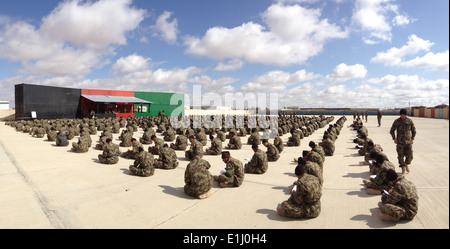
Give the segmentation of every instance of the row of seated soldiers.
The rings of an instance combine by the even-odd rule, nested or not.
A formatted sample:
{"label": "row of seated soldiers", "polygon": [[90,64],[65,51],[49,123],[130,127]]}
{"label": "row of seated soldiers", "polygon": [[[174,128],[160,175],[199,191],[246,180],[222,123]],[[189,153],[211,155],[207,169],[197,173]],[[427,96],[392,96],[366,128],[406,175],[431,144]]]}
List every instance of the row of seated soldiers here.
{"label": "row of seated soldiers", "polygon": [[[258,126],[267,126],[270,121],[270,116],[251,117],[247,116],[228,116],[222,115],[222,128],[199,128],[195,129],[187,128],[180,128],[174,129],[170,124],[170,119],[165,116],[139,118],[97,118],[42,120],[26,120],[8,122],[7,124],[15,127],[18,132],[29,132],[30,135],[42,138],[46,134],[49,141],[56,141],[57,146],[67,146],[75,136],[79,136],[78,142],[72,142],[72,150],[79,152],[87,152],[93,143],[90,135],[96,135],[98,130],[102,132],[99,142],[94,148],[104,150],[108,138],[112,138],[112,134],[119,133],[121,128],[125,128],[120,135],[120,147],[128,147],[132,146],[133,133],[142,127],[144,134],[138,141],[143,144],[152,144],[154,140],[156,144],[148,149],[158,155],[165,141],[175,141],[169,147],[176,150],[186,150],[189,138],[193,135],[195,140],[205,146],[207,142],[207,133],[211,141],[211,147],[206,149],[205,154],[217,155],[221,153],[221,143],[230,138],[229,144],[224,148],[231,149],[239,149],[243,146],[239,138],[251,133],[246,143],[261,145],[260,131],[264,132],[262,137],[268,137],[272,134],[276,134],[274,138],[274,144],[264,144],[268,149],[268,159],[276,162],[284,145],[278,134],[292,133],[286,146],[299,146],[301,138],[306,137],[333,120],[333,117],[316,116],[308,117],[291,115],[291,116],[282,115],[278,116],[278,131],[262,129]],[[191,142],[191,150],[202,156],[203,152],[198,149],[196,143]],[[157,132],[163,133],[163,142],[158,138],[152,137]],[[199,116],[189,116],[191,127],[195,120],[199,120]],[[226,128],[230,126],[235,127],[237,124],[243,124],[245,128]],[[122,153],[127,158],[128,154]],[[257,128],[249,128],[254,125]],[[230,133],[225,136],[225,132]]]}
{"label": "row of seated soldiers", "polygon": [[369,137],[368,130],[363,124],[362,120],[356,118],[351,126],[357,132],[357,136],[353,141],[358,144],[354,147],[359,149],[358,154],[364,157],[363,165],[369,165],[369,178],[363,180],[367,193],[371,195],[381,195],[381,201],[377,204],[381,211],[380,219],[388,221],[397,221],[401,219],[412,220],[418,212],[418,195],[414,184],[410,181],[406,179],[404,173],[399,177],[395,170],[395,166],[383,152],[383,148]]}
{"label": "row of seated soldiers", "polygon": [[357,132],[357,137],[352,141],[358,145],[354,147],[358,149],[358,154],[364,157],[363,165],[369,165],[369,180],[363,180],[367,193],[373,195],[381,195],[383,190],[388,191],[391,187],[388,183],[386,176],[388,170],[390,169],[395,170],[395,167],[393,163],[389,161],[389,160],[385,153],[383,153],[383,149],[380,145],[375,143],[373,139],[369,138],[369,133],[367,127],[364,126],[362,121],[360,118],[356,118],[350,126]]}
{"label": "row of seated soldiers", "polygon": [[324,147],[322,147],[324,141],[320,142],[319,145],[312,141],[308,144],[311,150],[303,150],[302,156],[294,159],[298,164],[294,172],[298,179],[288,188],[291,195],[289,199],[279,204],[276,210],[279,215],[295,218],[313,218],[318,217],[321,211],[321,204],[320,200],[322,193],[324,164],[326,156],[332,156],[334,153],[334,142],[336,141],[346,119],[346,117],[344,116],[337,120],[335,124],[329,126],[325,132],[324,130],[324,137],[333,145],[333,149],[332,153],[326,153]]}

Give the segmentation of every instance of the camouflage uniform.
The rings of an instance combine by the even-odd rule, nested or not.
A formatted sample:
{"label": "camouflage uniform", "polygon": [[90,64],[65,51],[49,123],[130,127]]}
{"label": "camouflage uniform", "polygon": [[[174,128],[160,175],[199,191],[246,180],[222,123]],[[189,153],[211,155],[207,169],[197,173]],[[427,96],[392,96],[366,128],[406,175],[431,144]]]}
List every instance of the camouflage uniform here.
{"label": "camouflage uniform", "polygon": [[132,138],[132,134],[129,132],[122,134],[120,140],[121,138],[121,143],[119,145],[122,147],[128,147],[132,146],[131,140]]}
{"label": "camouflage uniform", "polygon": [[148,130],[144,132],[142,136],[139,140],[142,144],[152,144],[153,142],[153,140],[151,140],[151,136],[156,134],[155,133],[153,130],[154,129],[148,129]]}
{"label": "camouflage uniform", "polygon": [[291,135],[292,135],[288,141],[287,144],[287,146],[300,146],[301,142],[301,139],[299,134],[297,130],[291,133]]}
{"label": "camouflage uniform", "polygon": [[335,149],[334,143],[331,139],[327,138],[329,139],[323,139],[322,142],[318,143],[320,144],[318,145],[322,147],[324,151],[326,156],[333,156]]}
{"label": "camouflage uniform", "polygon": [[213,178],[209,171],[209,169],[211,166],[208,161],[201,159],[193,159],[186,167],[184,179],[185,183],[184,189],[185,193],[191,196],[195,196],[197,197],[208,192],[212,188],[213,182]]}
{"label": "camouflage uniform", "polygon": [[47,134],[47,137],[48,141],[55,141],[57,136],[57,132],[54,130],[49,130]]}
{"label": "camouflage uniform", "polygon": [[160,150],[163,148],[164,144],[164,140],[160,138],[155,138],[157,139],[153,142],[155,142],[155,146],[152,146],[148,148],[148,151],[154,155],[160,155]]}
{"label": "camouflage uniform", "polygon": [[218,178],[218,182],[221,183],[227,184],[231,184],[235,187],[239,187],[242,183],[243,182],[245,173],[244,172],[244,168],[242,164],[239,160],[229,157],[225,167],[225,172],[219,175]]}
{"label": "camouflage uniform", "polygon": [[228,149],[240,149],[242,148],[242,144],[240,138],[241,137],[239,137],[235,135],[232,138],[231,137],[227,146]]}
{"label": "camouflage uniform", "polygon": [[312,150],[313,151],[317,153],[321,156],[322,160],[323,163],[325,159],[325,153],[324,149],[320,146],[317,145],[313,147]]}
{"label": "camouflage uniform", "polygon": [[268,167],[268,162],[266,153],[262,151],[258,148],[257,150],[254,154],[250,162],[244,165],[245,174],[246,173],[264,174],[267,171]]}
{"label": "camouflage uniform", "polygon": [[308,173],[310,175],[316,176],[318,179],[321,186],[323,185],[323,174],[322,170],[318,164],[314,162],[310,161],[307,161],[305,167],[306,173]]}
{"label": "camouflage uniform", "polygon": [[139,147],[144,148],[142,144],[136,140],[131,146],[132,146],[132,149],[125,152],[121,154],[122,157],[130,159],[136,159],[139,154]]}
{"label": "camouflage uniform", "polygon": [[276,148],[278,149],[279,153],[281,153],[284,149],[284,145],[282,139],[278,136],[277,135],[274,139],[274,143],[273,143]]}
{"label": "camouflage uniform", "polygon": [[164,133],[163,137],[164,141],[171,141],[175,140],[175,135],[176,137],[175,130],[174,132],[173,128],[169,127],[169,129],[167,129]]}
{"label": "camouflage uniform", "polygon": [[140,176],[148,177],[153,175],[155,170],[154,163],[154,159],[153,154],[150,153],[145,151],[141,151],[137,156],[135,160],[133,165],[130,165],[129,170],[134,174]]}
{"label": "camouflage uniform", "polygon": [[268,143],[267,149],[267,153],[266,151],[268,161],[273,162],[278,160],[280,156],[279,153],[278,149],[272,144],[270,143]]}
{"label": "camouflage uniform", "polygon": [[119,146],[110,142],[104,146],[103,153],[98,155],[98,158],[101,163],[106,164],[114,164],[118,162],[120,153]]}
{"label": "camouflage uniform", "polygon": [[252,133],[249,137],[247,141],[247,144],[253,145],[252,144],[260,145],[261,143],[260,135],[259,132],[256,131]]}
{"label": "camouflage uniform", "polygon": [[61,132],[57,135],[56,140],[56,145],[59,146],[68,146],[69,144],[69,142],[65,133],[66,132]]}
{"label": "camouflage uniform", "polygon": [[178,135],[175,142],[170,144],[170,148],[174,149],[175,150],[186,150],[187,146],[187,137],[184,135]]}
{"label": "camouflage uniform", "polygon": [[322,192],[320,183],[317,177],[304,172],[304,175],[293,184],[297,186],[297,191],[294,192],[288,200],[281,203],[281,207],[285,215],[289,217],[300,218],[314,218],[319,216],[321,209],[321,205],[320,200]]}
{"label": "camouflage uniform", "polygon": [[392,192],[388,195],[382,193],[382,204],[380,204],[381,211],[383,214],[387,214],[395,218],[400,219],[408,219],[410,220],[414,218],[418,211],[418,202],[419,198],[415,187],[413,183],[405,179],[403,175],[397,178],[397,180],[395,184],[392,189]]}
{"label": "camouflage uniform", "polygon": [[211,147],[206,149],[205,152],[206,155],[220,155],[222,151],[222,142],[219,138],[215,137],[211,142]]}
{"label": "camouflage uniform", "polygon": [[386,177],[386,172],[390,169],[395,170],[395,168],[394,164],[388,161],[384,161],[381,165],[377,165],[376,170],[376,176],[375,178],[371,178],[369,182],[365,183],[365,185],[368,189],[383,190],[389,191],[390,187],[388,181]]}
{"label": "camouflage uniform", "polygon": [[161,153],[159,157],[154,163],[155,168],[166,169],[172,169],[176,168],[179,164],[177,156],[175,152],[176,151],[171,148],[167,147],[163,147],[160,151],[161,151]]}
{"label": "camouflage uniform", "polygon": [[[410,164],[413,159],[412,140],[414,140],[416,134],[416,130],[415,126],[413,122],[410,118],[406,117],[405,120],[399,118],[395,120],[391,127],[390,132],[393,140],[397,139],[397,144],[396,148],[398,156],[398,161],[400,168]],[[395,131],[397,131],[397,138],[395,135]]]}
{"label": "camouflage uniform", "polygon": [[[190,151],[197,155],[201,158],[202,158],[204,153],[203,149],[203,145],[198,140],[194,139],[191,144],[190,147],[189,151]],[[185,155],[185,157],[188,161],[189,159],[188,154],[186,150]]]}
{"label": "camouflage uniform", "polygon": [[81,153],[84,153],[88,151],[89,149],[89,142],[86,137],[80,137],[78,140],[78,142],[74,142],[73,141],[71,150],[74,151]]}

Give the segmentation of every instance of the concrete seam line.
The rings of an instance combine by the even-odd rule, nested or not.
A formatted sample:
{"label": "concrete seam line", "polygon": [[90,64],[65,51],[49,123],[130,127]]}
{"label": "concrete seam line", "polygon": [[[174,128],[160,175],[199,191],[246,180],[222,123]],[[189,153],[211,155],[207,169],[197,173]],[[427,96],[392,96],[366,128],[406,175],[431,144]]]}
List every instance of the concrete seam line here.
{"label": "concrete seam line", "polygon": [[58,228],[64,228],[57,218],[53,213],[52,210],[49,209],[47,204],[43,197],[32,183],[30,179],[15,159],[9,152],[5,147],[1,141],[0,142],[0,146],[3,150],[12,164],[13,164],[17,171],[24,181],[31,189],[33,191],[34,195],[38,202],[42,210],[50,222],[53,227]]}

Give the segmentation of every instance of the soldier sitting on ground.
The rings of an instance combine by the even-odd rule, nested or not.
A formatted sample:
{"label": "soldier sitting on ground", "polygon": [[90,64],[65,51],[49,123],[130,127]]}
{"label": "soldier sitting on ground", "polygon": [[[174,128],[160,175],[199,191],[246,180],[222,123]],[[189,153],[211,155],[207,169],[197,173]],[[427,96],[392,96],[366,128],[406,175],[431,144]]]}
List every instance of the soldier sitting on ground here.
{"label": "soldier sitting on ground", "polygon": [[197,155],[190,151],[188,151],[188,156],[190,161],[186,168],[184,178],[185,183],[184,190],[186,194],[197,197],[201,199],[207,198],[212,194],[211,189],[213,184],[213,180],[212,176],[209,171],[209,169],[211,166],[208,161],[202,159]]}
{"label": "soldier sitting on ground", "polygon": [[315,218],[319,216],[321,209],[321,205],[320,200],[322,193],[322,188],[317,177],[306,173],[305,166],[303,165],[298,165],[295,169],[295,174],[298,179],[295,183],[294,181],[294,186],[291,191],[291,195],[289,199],[285,201],[278,205],[277,209],[277,213],[282,216],[297,218]]}
{"label": "soldier sitting on ground", "polygon": [[267,171],[268,167],[268,162],[266,153],[260,150],[256,144],[252,145],[252,149],[254,152],[254,154],[249,162],[246,164],[244,166],[245,173],[248,173],[263,174]]}
{"label": "soldier sitting on ground", "polygon": [[145,151],[143,147],[138,147],[138,153],[133,165],[130,165],[129,169],[131,173],[140,176],[148,177],[153,175],[155,170],[154,163],[154,159],[153,154],[149,153],[150,152]]}
{"label": "soldier sitting on ground", "polygon": [[154,164],[155,168],[164,169],[175,169],[179,164],[177,156],[174,149],[170,148],[167,144],[164,144],[162,149],[159,151],[161,152],[158,159],[156,160],[155,160]]}
{"label": "soldier sitting on ground", "polygon": [[121,158],[122,157],[130,159],[136,159],[139,153],[139,148],[144,148],[142,144],[135,139],[137,138],[133,138],[132,137],[131,142],[132,149],[125,152],[121,154]]}
{"label": "soldier sitting on ground", "polygon": [[66,132],[58,132],[58,134],[56,138],[56,145],[59,146],[68,146],[69,144],[69,142],[65,133]]}
{"label": "soldier sitting on ground", "polygon": [[222,141],[218,138],[214,138],[213,134],[212,136],[211,134],[209,137],[211,141],[211,146],[205,150],[205,155],[220,155],[222,152]]}
{"label": "soldier sitting on ground", "polygon": [[114,144],[110,138],[107,138],[105,148],[104,146],[103,153],[98,155],[98,160],[99,158],[100,163],[107,164],[115,164],[119,161],[119,157],[121,153],[118,145]]}
{"label": "soldier sitting on ground", "polygon": [[245,176],[244,169],[242,164],[243,163],[238,160],[234,158],[231,157],[230,152],[226,151],[221,153],[222,155],[222,161],[226,164],[225,169],[225,171],[221,171],[221,175],[213,176],[213,179],[218,182],[221,187],[239,187],[242,183],[244,179],[244,174]]}

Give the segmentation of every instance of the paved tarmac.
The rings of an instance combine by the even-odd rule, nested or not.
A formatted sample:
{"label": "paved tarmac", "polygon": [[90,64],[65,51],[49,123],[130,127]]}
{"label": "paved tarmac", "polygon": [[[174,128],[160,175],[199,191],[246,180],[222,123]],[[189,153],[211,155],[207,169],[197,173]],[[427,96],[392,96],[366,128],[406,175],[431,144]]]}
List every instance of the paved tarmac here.
{"label": "paved tarmac", "polygon": [[[81,154],[70,151],[71,143],[78,138],[71,139],[69,147],[58,147],[46,138],[33,138],[27,133],[16,132],[12,127],[0,123],[0,228],[63,229],[134,228],[157,229],[187,228],[210,229],[361,229],[384,228],[419,229],[449,229],[449,120],[413,118],[418,132],[413,146],[414,158],[407,176],[417,187],[419,198],[419,212],[412,221],[388,222],[380,220],[380,211],[377,205],[382,196],[367,195],[361,180],[369,178],[368,166],[362,165],[363,157],[358,155],[353,142],[356,132],[347,127],[353,118],[348,115],[336,143],[335,155],[326,158],[324,165],[324,182],[321,200],[322,210],[318,218],[310,219],[293,219],[279,216],[276,212],[277,205],[290,197],[286,188],[295,181],[293,158],[301,155],[301,151],[307,149],[309,141],[319,142],[326,128],[322,128],[302,140],[301,147],[285,147],[278,162],[269,162],[269,170],[263,175],[246,174],[243,184],[237,188],[221,188],[215,181],[212,196],[206,199],[193,198],[184,193],[184,172],[188,163],[184,158],[184,151],[177,151],[181,164],[174,170],[157,169],[152,177],[142,177],[130,175],[128,168],[134,161],[122,158],[114,165],[100,164],[96,156],[102,152],[91,147],[87,153]],[[369,138],[383,147],[385,153],[394,164],[399,172],[395,147],[389,133],[390,126],[397,116],[382,116],[382,127],[378,127],[376,116],[369,116],[368,122],[363,124],[369,129]],[[244,158],[249,158],[253,155],[250,145],[246,145],[247,138],[240,137],[244,148],[230,152],[232,156],[244,162]],[[203,158],[211,163],[211,174],[218,174],[225,166],[220,157],[207,155]],[[91,135],[95,147],[99,135]],[[142,137],[142,129],[133,136],[137,138]],[[114,134],[114,143],[119,144],[118,134]],[[281,137],[286,142],[289,135]],[[340,117],[336,116],[332,124]]]}

